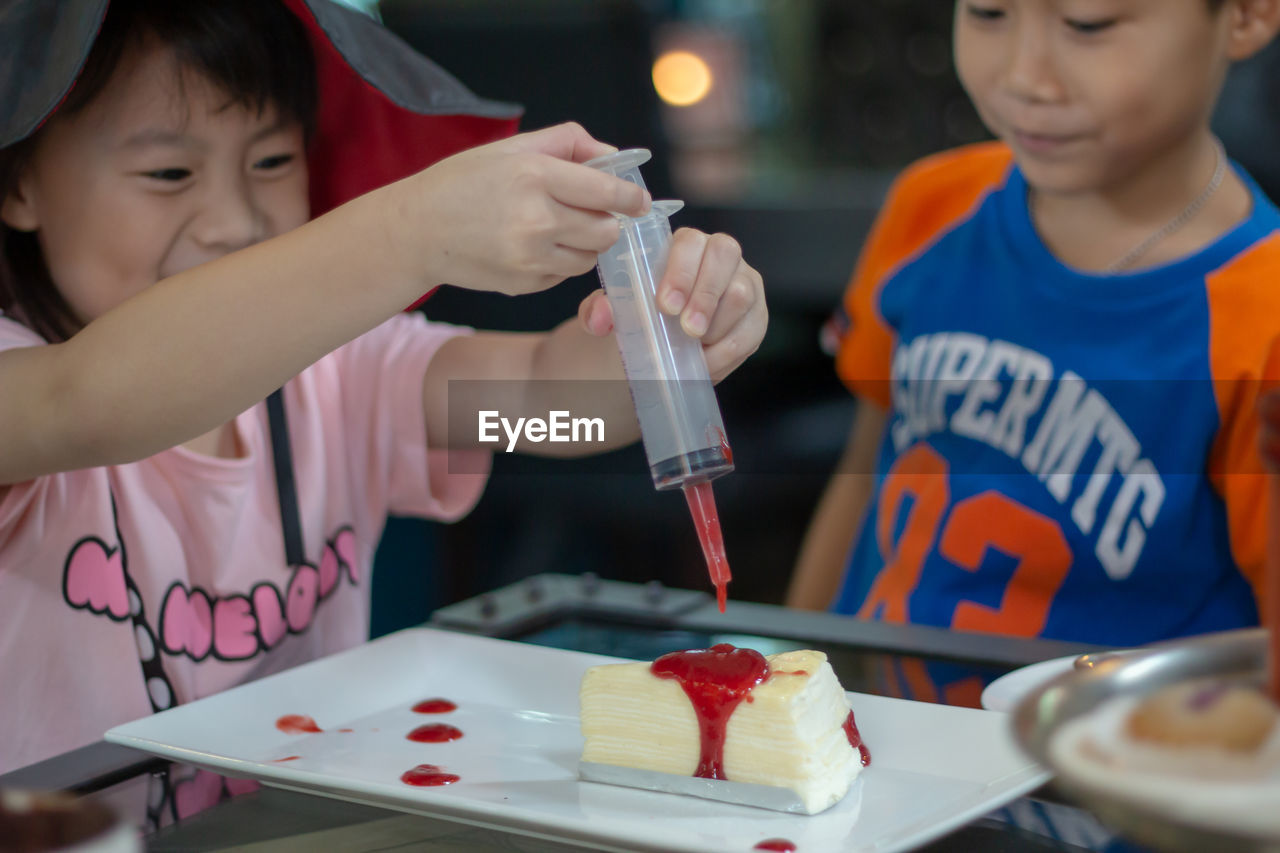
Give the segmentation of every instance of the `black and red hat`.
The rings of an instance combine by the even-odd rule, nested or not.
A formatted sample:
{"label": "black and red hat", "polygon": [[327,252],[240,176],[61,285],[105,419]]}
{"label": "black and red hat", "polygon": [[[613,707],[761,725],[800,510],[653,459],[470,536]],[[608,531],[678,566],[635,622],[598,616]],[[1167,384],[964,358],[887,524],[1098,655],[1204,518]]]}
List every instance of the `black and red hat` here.
{"label": "black and red hat", "polygon": [[[363,193],[417,171],[452,153],[513,134],[522,111],[520,106],[478,98],[460,82],[366,15],[328,0],[279,0],[301,21],[309,37],[315,58],[319,104],[316,131],[309,153],[312,215],[317,215]],[[71,91],[99,32],[110,0],[0,0],[0,149],[20,141],[38,130]]]}

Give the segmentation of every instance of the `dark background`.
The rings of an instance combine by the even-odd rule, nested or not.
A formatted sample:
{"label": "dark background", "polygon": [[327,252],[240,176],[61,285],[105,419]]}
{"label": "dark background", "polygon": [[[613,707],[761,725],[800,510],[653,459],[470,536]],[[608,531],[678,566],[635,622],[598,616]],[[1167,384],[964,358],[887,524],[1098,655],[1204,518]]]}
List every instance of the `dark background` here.
{"label": "dark background", "polygon": [[[950,68],[951,4],[933,0],[743,0],[726,13],[726,4],[625,0],[384,0],[378,8],[385,24],[484,97],[522,103],[526,130],[572,119],[619,148],[648,147],[655,156],[642,172],[655,198],[683,197],[689,204],[672,223],[733,234],[765,280],[771,316],[769,332],[759,352],[717,389],[738,470],[714,483],[738,600],[780,602],[808,519],[844,441],[854,406],[818,345],[820,327],[837,303],[880,199],[895,172],[921,155],[986,137]],[[699,589],[708,588],[705,565],[682,496],[653,490],[642,449],[638,446],[585,460],[544,460],[498,453],[485,495],[470,516],[453,525],[393,518],[378,554],[374,586],[374,635],[421,621],[435,608],[539,572],[596,573],[602,577]],[[720,156],[746,164],[734,191],[709,193],[673,179],[676,164],[699,144],[674,133],[649,80],[657,36],[673,23],[725,29],[742,45],[748,105],[740,131]],[[1280,191],[1280,50],[1276,48],[1234,70],[1214,123],[1229,150],[1276,198]],[[599,284],[593,273],[545,293],[516,299],[444,288],[425,307],[432,319],[505,330],[543,330],[574,314],[580,300]]]}

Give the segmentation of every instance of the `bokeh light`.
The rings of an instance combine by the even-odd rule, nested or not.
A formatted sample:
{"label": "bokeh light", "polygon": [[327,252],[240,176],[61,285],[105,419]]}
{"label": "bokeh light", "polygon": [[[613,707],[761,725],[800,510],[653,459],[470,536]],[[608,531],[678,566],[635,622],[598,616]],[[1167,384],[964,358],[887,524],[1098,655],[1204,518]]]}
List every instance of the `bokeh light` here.
{"label": "bokeh light", "polygon": [[687,51],[678,50],[665,53],[654,62],[652,77],[656,92],[663,101],[674,106],[691,106],[706,97],[713,84],[713,76],[707,63],[700,56]]}

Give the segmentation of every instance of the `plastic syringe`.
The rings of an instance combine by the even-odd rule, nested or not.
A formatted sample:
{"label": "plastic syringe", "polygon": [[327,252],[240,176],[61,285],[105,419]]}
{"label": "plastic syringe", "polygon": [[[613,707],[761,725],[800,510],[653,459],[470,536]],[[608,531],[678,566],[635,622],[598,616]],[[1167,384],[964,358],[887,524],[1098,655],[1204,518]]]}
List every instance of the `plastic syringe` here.
{"label": "plastic syringe", "polygon": [[[696,526],[722,612],[724,608],[725,587],[730,577],[710,481],[733,470],[732,455],[700,342],[683,331],[678,318],[657,309],[656,288],[665,270],[672,236],[668,217],[684,206],[680,201],[654,201],[647,216],[623,218],[619,241],[598,257],[598,271],[612,310],[615,332],[636,410],[652,479],[657,490],[683,488]],[[645,149],[629,149],[592,160],[586,164],[645,187],[638,167],[651,158]]]}

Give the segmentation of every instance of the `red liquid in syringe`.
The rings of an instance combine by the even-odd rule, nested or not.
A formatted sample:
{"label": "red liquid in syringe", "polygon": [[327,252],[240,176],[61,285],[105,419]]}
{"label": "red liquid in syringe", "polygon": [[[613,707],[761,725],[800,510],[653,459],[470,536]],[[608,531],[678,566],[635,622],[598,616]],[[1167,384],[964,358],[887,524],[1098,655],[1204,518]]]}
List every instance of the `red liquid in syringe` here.
{"label": "red liquid in syringe", "polygon": [[721,612],[725,612],[727,593],[727,583],[732,579],[725,552],[721,528],[710,481],[687,484],[683,488],[707,564],[711,580],[716,589],[718,607]]}

